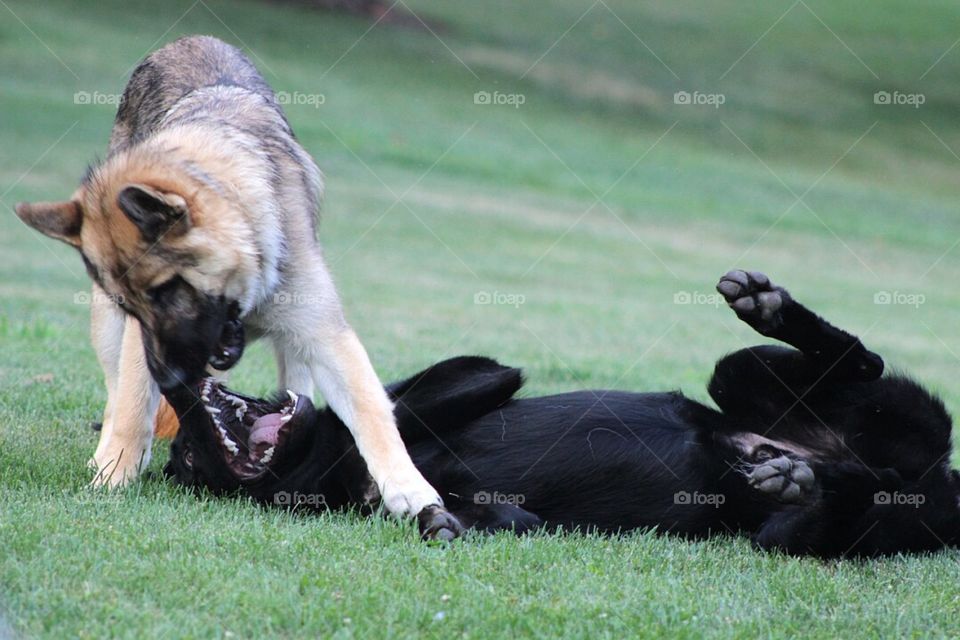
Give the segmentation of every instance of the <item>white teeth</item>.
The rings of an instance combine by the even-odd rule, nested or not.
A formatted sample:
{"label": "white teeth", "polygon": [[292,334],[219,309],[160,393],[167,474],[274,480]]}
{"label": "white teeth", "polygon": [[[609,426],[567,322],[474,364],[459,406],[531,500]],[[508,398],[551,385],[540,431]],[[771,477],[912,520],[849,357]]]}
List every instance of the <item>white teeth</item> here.
{"label": "white teeth", "polygon": [[239,453],[239,449],[237,445],[228,435],[227,431],[217,422],[216,426],[220,435],[222,442],[229,452],[235,455]]}
{"label": "white teeth", "polygon": [[263,455],[259,462],[262,464],[266,464],[270,462],[276,447],[272,446],[266,450]]}
{"label": "white teeth", "polygon": [[298,398],[297,394],[288,389],[286,391],[291,400],[294,404],[297,402]]}
{"label": "white teeth", "polygon": [[206,411],[212,415],[216,415],[220,414],[220,410],[212,406],[207,406],[205,407]]}
{"label": "white teeth", "polygon": [[238,420],[242,420],[242,419],[244,415],[244,410],[238,408],[235,413],[236,417]]}
{"label": "white teeth", "polygon": [[292,415],[282,415],[280,419],[280,424],[282,425],[287,423],[288,421],[292,419]]}

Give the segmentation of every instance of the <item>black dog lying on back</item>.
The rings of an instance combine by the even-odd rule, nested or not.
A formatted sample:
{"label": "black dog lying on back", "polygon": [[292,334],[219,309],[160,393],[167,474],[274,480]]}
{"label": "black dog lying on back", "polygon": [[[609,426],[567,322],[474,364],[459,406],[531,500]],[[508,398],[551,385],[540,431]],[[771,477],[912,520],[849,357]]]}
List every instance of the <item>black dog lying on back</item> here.
{"label": "black dog lying on back", "polygon": [[[513,398],[521,384],[521,372],[481,357],[454,357],[389,388],[401,434],[417,467],[440,492],[453,516],[423,514],[420,523],[424,537],[453,538],[463,527],[489,531],[504,529],[521,532],[541,527],[617,532],[643,527],[693,537],[730,532],[748,533],[760,548],[825,557],[882,555],[908,551],[927,551],[960,544],[960,473],[950,470],[951,420],[940,400],[906,377],[883,374],[883,361],[855,337],[828,324],[758,272],[733,271],[716,285],[740,318],[758,332],[794,347],[758,346],[735,352],[719,360],[708,389],[719,411],[674,393],[576,392],[540,398]],[[374,506],[378,496],[346,428],[329,409],[317,411],[306,397],[290,394],[271,401],[239,396],[208,378],[199,387],[200,402],[189,393],[169,397],[182,422],[166,472],[180,483],[220,492],[239,491],[266,503],[333,508]]]}

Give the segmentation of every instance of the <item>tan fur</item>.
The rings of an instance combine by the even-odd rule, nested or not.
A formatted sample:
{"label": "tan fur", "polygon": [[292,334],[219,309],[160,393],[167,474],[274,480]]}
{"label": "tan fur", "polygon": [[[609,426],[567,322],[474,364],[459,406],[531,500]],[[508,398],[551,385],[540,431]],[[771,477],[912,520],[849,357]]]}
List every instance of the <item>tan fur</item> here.
{"label": "tan fur", "polygon": [[352,404],[352,411],[358,423],[358,431],[370,436],[358,439],[358,449],[362,457],[372,466],[387,470],[386,482],[390,482],[392,476],[399,476],[412,470],[405,465],[413,466],[407,457],[394,455],[404,446],[398,432],[375,429],[376,424],[392,416],[393,406],[378,390],[377,376],[361,343],[353,331],[344,331],[335,341],[333,349],[344,370],[344,376],[347,381],[347,392]]}
{"label": "tan fur", "polygon": [[[271,89],[240,51],[212,37],[185,37],[151,54],[132,74],[118,110],[106,160],[92,171],[68,202],[17,206],[17,215],[42,232],[79,248],[95,281],[90,333],[104,372],[108,398],[100,441],[91,463],[97,472],[94,483],[119,487],[136,477],[150,456],[153,434],[171,434],[176,425],[169,409],[161,409],[159,388],[147,366],[148,359],[161,377],[167,342],[157,339],[157,328],[170,319],[189,320],[182,328],[188,333],[203,321],[219,318],[225,300],[239,307],[248,339],[265,336],[273,342],[283,387],[312,396],[315,384],[352,433],[390,513],[411,515],[442,500],[411,463],[393,420],[392,407],[360,341],[344,319],[339,299],[314,235],[323,182],[318,168],[294,137]],[[201,317],[194,303],[158,310],[147,292],[176,276],[184,281],[210,311]],[[176,213],[155,230],[122,196],[132,192]],[[182,324],[176,324],[167,337],[180,335]],[[299,296],[289,301],[279,301],[285,295]]]}
{"label": "tan fur", "polygon": [[[248,288],[257,277],[258,268],[253,229],[247,220],[260,216],[260,211],[249,211],[251,203],[263,202],[262,184],[269,180],[262,166],[248,158],[226,140],[213,141],[204,132],[181,128],[164,132],[149,144],[120,153],[95,171],[87,188],[80,192],[85,214],[81,240],[84,251],[95,262],[107,266],[108,278],[113,276],[111,267],[119,267],[130,288],[143,291],[178,273],[201,290],[214,291],[222,289],[226,295],[236,295]],[[151,252],[152,244],[143,239],[135,226],[117,206],[117,195],[124,187],[138,184],[146,185],[160,192],[174,194],[185,201],[194,233],[162,238],[163,247],[191,254],[204,266],[184,274],[181,266],[169,264]],[[182,166],[188,162],[203,166],[206,173],[216,175],[224,190],[220,194],[191,176]]]}
{"label": "tan fur", "polygon": [[119,374],[116,378],[115,402],[111,412],[110,420],[104,420],[100,441],[90,465],[96,470],[94,485],[121,486],[136,478],[149,461],[152,447],[152,430],[161,394],[153,382],[146,363],[139,322],[132,317],[125,317],[120,353]]}
{"label": "tan fur", "polygon": [[171,439],[175,437],[179,429],[179,422],[175,412],[166,400],[162,399],[157,413],[154,430],[154,436],[159,439]]}

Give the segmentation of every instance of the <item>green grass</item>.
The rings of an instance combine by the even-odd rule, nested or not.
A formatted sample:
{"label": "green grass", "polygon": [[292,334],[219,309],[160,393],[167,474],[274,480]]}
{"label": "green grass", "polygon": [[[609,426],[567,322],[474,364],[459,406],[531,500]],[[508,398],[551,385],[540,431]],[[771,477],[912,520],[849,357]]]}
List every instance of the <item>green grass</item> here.
{"label": "green grass", "polygon": [[[150,479],[119,495],[90,493],[84,464],[96,445],[86,423],[98,417],[105,395],[88,334],[88,308],[73,299],[89,287],[78,255],[25,229],[9,210],[16,200],[66,198],[89,161],[105,149],[114,106],[74,104],[74,92],[120,93],[130,68],[156,42],[200,31],[251,47],[266,78],[277,90],[325,95],[324,105],[288,108],[295,131],[327,174],[328,189],[321,235],[350,315],[384,380],[397,378],[446,355],[480,352],[526,368],[529,394],[596,386],[654,390],[679,387],[700,400],[715,358],[757,340],[723,308],[672,303],[677,292],[710,293],[717,277],[733,265],[763,269],[828,318],[860,334],[895,367],[913,372],[957,410],[960,296],[958,186],[960,48],[951,51],[960,10],[948,2],[829,2],[605,2],[530,3],[406,0],[439,34],[376,26],[358,20],[250,2],[8,2],[0,7],[0,438],[0,613],[12,629],[29,636],[438,636],[450,637],[817,636],[957,636],[960,593],[957,552],[868,563],[798,560],[757,553],[742,539],[693,543],[641,534],[615,539],[570,535],[468,540],[443,550],[417,543],[412,526],[345,515],[293,517],[236,500],[198,500]],[[254,345],[231,380],[254,394],[272,389],[275,369],[265,345]],[[920,109],[873,104],[878,90],[924,94]],[[725,94],[720,109],[673,104],[680,90]],[[476,91],[524,94],[522,107],[475,105]],[[872,304],[878,290],[924,295],[921,306]],[[520,306],[473,304],[478,291],[523,295]],[[152,469],[166,457],[160,446]]]}

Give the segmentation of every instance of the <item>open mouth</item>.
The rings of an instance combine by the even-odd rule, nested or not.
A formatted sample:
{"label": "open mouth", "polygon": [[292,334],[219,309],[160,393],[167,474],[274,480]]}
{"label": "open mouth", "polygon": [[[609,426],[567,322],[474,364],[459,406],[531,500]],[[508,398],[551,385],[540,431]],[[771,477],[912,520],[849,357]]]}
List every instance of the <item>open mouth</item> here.
{"label": "open mouth", "polygon": [[204,378],[199,387],[201,403],[209,416],[214,437],[219,442],[227,467],[241,481],[254,480],[264,475],[278,458],[291,432],[294,418],[307,407],[308,399],[289,390],[274,401],[248,397],[229,391],[213,378]]}
{"label": "open mouth", "polygon": [[240,310],[238,302],[232,302],[227,312],[227,319],[221,327],[221,332],[218,340],[208,361],[214,368],[223,371],[227,370],[234,366],[243,354],[245,344],[244,327],[240,315]]}

